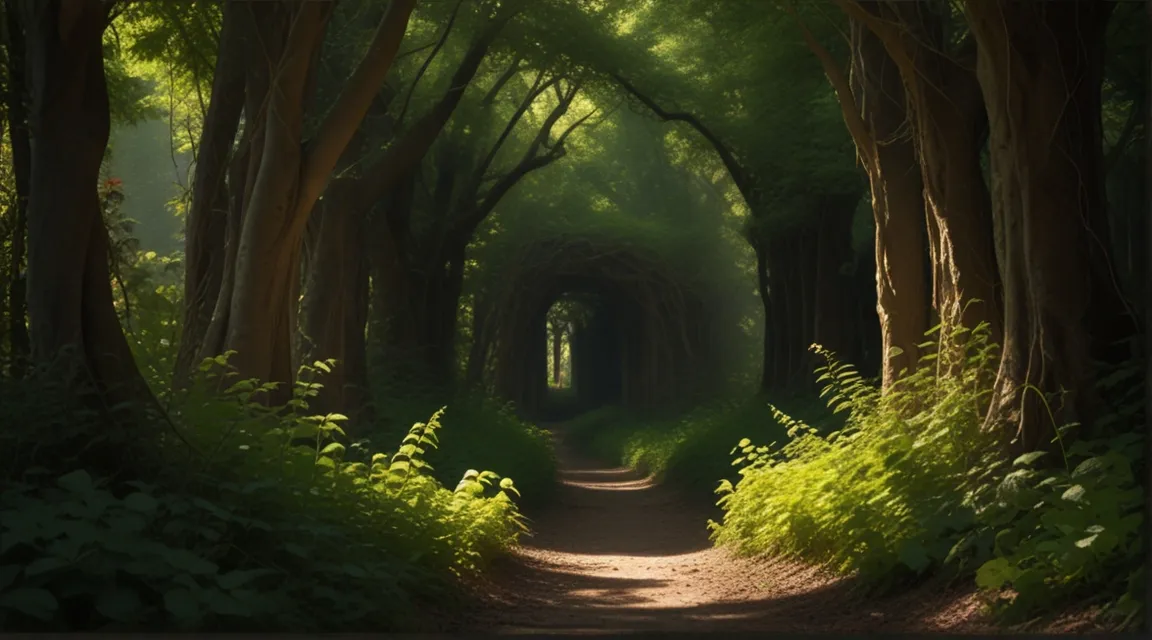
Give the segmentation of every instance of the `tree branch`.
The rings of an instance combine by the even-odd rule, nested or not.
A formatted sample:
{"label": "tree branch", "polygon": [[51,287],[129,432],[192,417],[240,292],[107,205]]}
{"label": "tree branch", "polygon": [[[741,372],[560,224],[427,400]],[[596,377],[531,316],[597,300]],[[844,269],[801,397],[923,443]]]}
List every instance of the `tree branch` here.
{"label": "tree branch", "polygon": [[337,102],[324,119],[318,133],[303,160],[295,216],[306,216],[321,193],[332,169],[363,118],[386,76],[398,51],[416,0],[393,0],[378,27],[372,43],[338,98]]}
{"label": "tree branch", "polygon": [[791,6],[786,6],[786,11],[793,16],[801,30],[803,38],[808,47],[820,62],[837,97],[845,123],[857,147],[860,158],[871,165],[873,161],[871,152],[866,157],[864,151],[874,148],[874,139],[870,128],[861,115],[847,79],[843,71],[836,62],[829,51],[819,43],[796,12]]}
{"label": "tree branch", "polygon": [[402,125],[412,97],[417,86],[429,67],[432,61],[439,53],[446,41],[453,27],[463,0],[457,0],[449,20],[443,32],[438,40],[435,44],[433,51],[427,56],[409,87],[409,90],[406,96],[399,114],[396,120],[396,128],[400,129]]}
{"label": "tree branch", "polygon": [[635,97],[663,121],[672,121],[683,122],[689,125],[707,140],[715,150],[719,156],[743,195],[749,200],[753,198],[756,185],[752,175],[745,169],[727,144],[698,118],[694,115],[686,112],[671,112],[664,109],[651,97],[641,92],[631,83],[618,74],[612,72],[611,76],[629,93]]}
{"label": "tree branch", "polygon": [[378,200],[387,192],[400,176],[408,172],[419,163],[440,133],[456,108],[486,55],[491,44],[511,17],[511,12],[498,18],[480,35],[466,54],[450,81],[449,88],[437,103],[387,150],[382,158],[371,166],[366,173],[370,178],[360,182],[360,193],[356,194],[353,201],[358,208],[363,208]]}

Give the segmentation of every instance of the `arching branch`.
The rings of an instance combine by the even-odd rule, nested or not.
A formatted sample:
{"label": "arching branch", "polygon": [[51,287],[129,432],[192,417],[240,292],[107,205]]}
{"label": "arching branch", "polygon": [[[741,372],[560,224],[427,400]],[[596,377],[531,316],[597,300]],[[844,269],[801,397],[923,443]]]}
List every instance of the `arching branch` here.
{"label": "arching branch", "polygon": [[430,54],[426,58],[419,69],[409,88],[400,112],[396,120],[396,124],[397,130],[401,128],[411,100],[417,86],[423,77],[433,60],[441,50],[451,32],[453,27],[463,0],[458,0],[451,14],[448,22]]}
{"label": "arching branch", "polygon": [[745,169],[729,146],[696,116],[686,112],[671,112],[664,109],[652,98],[638,89],[630,82],[618,74],[614,73],[610,75],[622,87],[647,107],[662,120],[686,123],[703,136],[714,148],[736,183],[741,192],[748,199],[752,198],[757,185],[751,173]]}

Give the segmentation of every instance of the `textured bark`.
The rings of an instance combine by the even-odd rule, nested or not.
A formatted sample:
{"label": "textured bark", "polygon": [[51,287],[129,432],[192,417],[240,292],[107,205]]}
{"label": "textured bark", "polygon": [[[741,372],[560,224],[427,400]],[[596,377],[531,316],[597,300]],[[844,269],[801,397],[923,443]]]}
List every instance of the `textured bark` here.
{"label": "textured bark", "polygon": [[224,277],[226,232],[229,213],[229,201],[226,176],[244,102],[245,67],[236,61],[243,59],[244,27],[238,14],[244,10],[234,1],[225,5],[211,96],[199,142],[193,179],[191,205],[186,219],[185,238],[185,276],[182,332],[176,365],[175,383],[181,386],[195,367],[211,321]]}
{"label": "textured bark", "polygon": [[29,123],[31,138],[31,169],[28,199],[28,302],[33,357],[44,362],[63,354],[58,371],[77,383],[89,383],[106,397],[106,405],[121,406],[126,402],[152,399],[137,368],[115,312],[109,274],[108,237],[102,219],[97,188],[100,166],[109,135],[110,119],[101,43],[107,18],[104,5],[77,0],[51,2],[28,1],[22,4],[31,100]]}
{"label": "textured bark", "polygon": [[919,345],[928,327],[929,294],[927,274],[922,257],[926,252],[923,189],[919,167],[911,140],[900,135],[907,118],[902,88],[897,70],[881,44],[872,33],[857,22],[852,22],[854,85],[850,93],[843,89],[837,92],[842,104],[848,103],[847,121],[857,121],[857,126],[851,128],[858,152],[864,163],[870,181],[875,231],[875,255],[878,317],[881,329],[882,388],[889,389],[903,371],[913,369],[919,361]]}
{"label": "textured bark", "polygon": [[[939,336],[943,354],[950,354],[948,339],[957,325],[973,328],[987,322],[993,339],[999,341],[1001,326],[997,271],[993,246],[990,203],[979,160],[986,130],[986,117],[977,80],[971,66],[974,46],[949,56],[941,17],[931,3],[886,3],[839,0],[849,14],[857,18],[879,38],[900,73],[912,121],[924,187],[933,279],[933,304],[942,327]],[[941,363],[955,363],[954,357],[943,357]]]}
{"label": "textured bark", "polygon": [[[1105,27],[1112,3],[1000,2],[973,0],[965,3],[965,16],[979,44],[978,76],[989,115],[996,241],[1004,283],[1005,329],[1003,351],[986,427],[1012,436],[1016,451],[1054,447],[1055,428],[1075,421],[1089,426],[1101,408],[1094,387],[1093,359],[1112,363],[1128,356],[1122,341],[1136,329],[1123,307],[1111,276],[1108,257],[1097,238],[1107,238],[1102,178],[1102,146],[1099,109]],[[1046,407],[1040,394],[1050,394],[1051,404]]]}
{"label": "textured bark", "polygon": [[5,33],[7,89],[4,97],[12,155],[12,164],[16,199],[12,232],[9,271],[10,282],[7,293],[8,301],[8,332],[10,352],[10,375],[19,377],[24,374],[31,348],[26,321],[26,280],[23,273],[25,264],[28,198],[30,186],[31,150],[24,97],[26,91],[24,37],[16,0],[5,0]]}
{"label": "textured bark", "polygon": [[310,212],[336,163],[368,109],[394,58],[416,0],[394,0],[382,19],[374,40],[313,140],[304,146],[302,138],[304,108],[314,54],[321,41],[332,3],[314,2],[290,3],[294,10],[282,55],[275,62],[275,74],[267,92],[267,115],[263,118],[262,141],[251,149],[261,155],[257,168],[250,167],[248,177],[252,186],[241,220],[234,278],[229,296],[224,348],[238,352],[232,361],[241,376],[286,383],[294,378],[292,370],[295,302],[292,295],[298,285],[301,242]]}

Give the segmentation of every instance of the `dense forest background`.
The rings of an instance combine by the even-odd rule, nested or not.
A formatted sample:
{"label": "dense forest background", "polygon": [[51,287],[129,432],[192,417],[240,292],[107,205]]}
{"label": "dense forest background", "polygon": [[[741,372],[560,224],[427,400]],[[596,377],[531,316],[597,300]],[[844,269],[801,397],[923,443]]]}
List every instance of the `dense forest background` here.
{"label": "dense forest background", "polygon": [[742,554],[783,555],[827,566],[884,592],[947,573],[973,580],[996,616],[1015,621],[1073,606],[1094,606],[1107,625],[1131,628],[1143,619],[1148,232],[1148,15],[1141,3],[970,0],[785,2],[757,0],[373,0],[132,2],[107,0],[4,0],[0,30],[0,440],[3,459],[0,627],[12,629],[418,629],[462,598],[461,586],[510,550],[557,491],[556,454],[544,424],[563,420],[581,449],[651,471],[688,494],[722,495],[712,538]]}

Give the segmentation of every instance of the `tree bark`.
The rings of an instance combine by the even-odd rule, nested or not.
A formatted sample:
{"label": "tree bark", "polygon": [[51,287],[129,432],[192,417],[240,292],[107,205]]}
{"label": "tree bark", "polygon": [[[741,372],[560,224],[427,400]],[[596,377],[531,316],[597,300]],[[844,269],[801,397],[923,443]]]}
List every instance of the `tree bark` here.
{"label": "tree bark", "polygon": [[942,366],[956,365],[955,345],[950,344],[953,329],[961,325],[970,329],[987,322],[993,341],[999,341],[1001,326],[997,271],[993,246],[990,204],[979,160],[986,130],[986,118],[975,74],[962,58],[973,56],[963,52],[955,59],[948,53],[941,18],[930,3],[886,3],[840,0],[841,6],[877,36],[900,73],[912,121],[924,186],[933,279],[933,304],[942,327],[939,336]]}
{"label": "tree bark", "polygon": [[261,156],[253,176],[250,171],[252,190],[242,216],[232,287],[228,301],[228,317],[224,340],[224,349],[237,351],[232,362],[242,377],[279,382],[292,381],[293,311],[297,302],[291,298],[298,279],[302,236],[311,210],[337,161],[367,111],[394,59],[416,0],[393,0],[380,25],[369,49],[321,126],[318,135],[306,146],[302,144],[304,108],[313,53],[320,44],[331,3],[297,3],[283,52],[276,64],[276,72],[269,87],[267,114],[263,121],[261,145],[253,150]]}
{"label": "tree bark", "polygon": [[926,273],[921,258],[925,252],[923,184],[913,146],[902,130],[907,120],[905,98],[898,71],[879,40],[858,19],[849,19],[852,49],[850,78],[830,54],[813,36],[801,21],[800,26],[805,42],[820,61],[839,102],[844,120],[869,179],[875,223],[875,248],[877,307],[882,339],[882,386],[886,391],[907,371],[914,370],[919,360],[919,345],[928,327],[929,296]]}
{"label": "tree bark", "polygon": [[186,219],[185,238],[185,273],[183,323],[174,379],[177,386],[182,386],[196,366],[219,296],[224,275],[226,234],[229,211],[229,201],[226,176],[244,102],[245,67],[236,61],[243,59],[243,25],[239,23],[242,9],[235,0],[225,4],[212,92],[199,142],[193,179],[191,205]]}
{"label": "tree bark", "polygon": [[907,371],[915,370],[920,356],[919,346],[928,328],[929,291],[927,275],[922,257],[926,253],[925,212],[921,174],[911,140],[900,133],[907,119],[903,90],[897,69],[876,37],[856,21],[852,21],[854,87],[836,91],[843,104],[846,100],[851,111],[846,120],[859,122],[853,137],[869,177],[875,228],[875,253],[878,315],[881,329],[881,373],[883,389],[888,389]]}
{"label": "tree bark", "polygon": [[24,376],[31,348],[26,321],[26,281],[24,270],[26,255],[27,211],[30,186],[31,150],[24,96],[27,89],[25,66],[25,39],[16,0],[5,0],[5,36],[7,83],[7,90],[4,97],[12,152],[12,165],[16,198],[9,267],[10,281],[8,292],[10,364],[9,374],[15,377]]}
{"label": "tree bark", "polygon": [[60,371],[75,383],[88,383],[105,396],[108,405],[116,407],[126,402],[153,399],[137,368],[115,312],[109,274],[108,240],[97,191],[100,167],[109,134],[110,118],[101,40],[107,20],[105,5],[77,0],[59,0],[55,2],[28,1],[22,5],[31,98],[29,114],[31,165],[28,200],[28,304],[33,358],[42,361],[54,360]]}
{"label": "tree bark", "polygon": [[[1105,28],[1113,3],[1000,2],[973,0],[965,2],[965,17],[979,44],[978,76],[989,116],[996,241],[1004,283],[1005,328],[1003,352],[985,428],[1014,436],[1011,447],[1017,451],[1053,447],[1057,427],[1072,423],[1090,425],[1101,409],[1095,389],[1093,360],[1115,363],[1128,355],[1122,342],[1136,330],[1117,293],[1107,255],[1099,240],[1106,237],[1102,173],[1102,145],[1099,108]],[[1051,399],[1046,407],[1042,394]]]}
{"label": "tree bark", "polygon": [[842,361],[856,363],[859,355],[852,334],[853,323],[852,284],[848,269],[853,260],[851,243],[852,221],[859,196],[855,195],[823,197],[818,214],[816,232],[813,341],[836,353]]}

